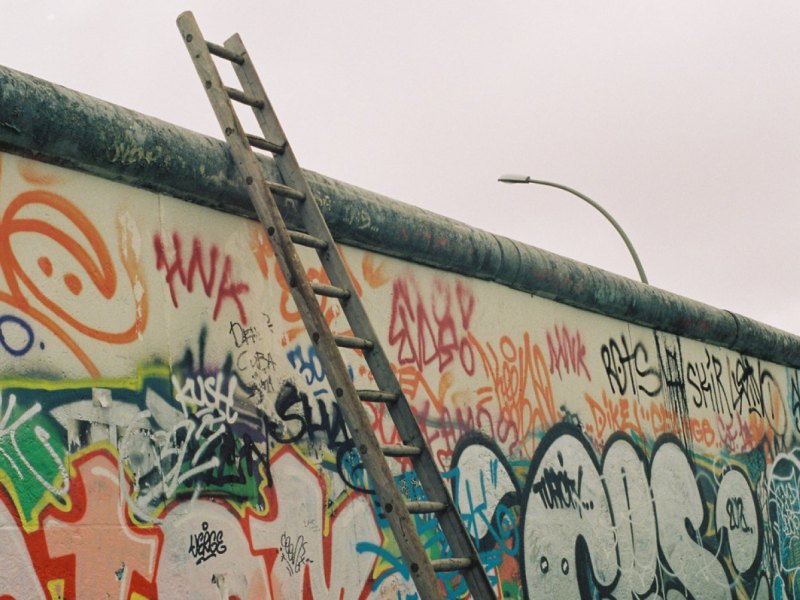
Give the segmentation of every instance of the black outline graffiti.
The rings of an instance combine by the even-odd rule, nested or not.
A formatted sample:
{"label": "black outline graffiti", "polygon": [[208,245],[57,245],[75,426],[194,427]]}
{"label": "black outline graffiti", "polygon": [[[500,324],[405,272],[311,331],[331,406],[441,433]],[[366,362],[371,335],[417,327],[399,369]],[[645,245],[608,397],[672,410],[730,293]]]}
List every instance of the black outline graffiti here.
{"label": "black outline graffiti", "polygon": [[[615,432],[609,439],[599,459],[592,445],[579,428],[567,423],[559,423],[546,433],[533,456],[521,497],[522,505],[519,528],[523,536],[523,545],[520,553],[521,577],[525,598],[529,598],[527,566],[535,564],[538,570],[546,563],[547,571],[561,568],[533,557],[528,561],[525,539],[528,502],[541,502],[533,487],[542,479],[541,465],[550,448],[565,436],[569,436],[579,443],[603,481],[603,492],[608,503],[612,524],[614,520],[613,503],[606,486],[604,470],[608,453],[617,443],[624,443],[633,450],[644,467],[649,493],[653,475],[653,459],[662,447],[671,444],[682,453],[697,485],[697,492],[703,502],[703,520],[694,527],[686,520],[686,535],[708,555],[716,559],[731,589],[747,590],[749,594],[755,593],[763,583],[764,568],[763,563],[765,537],[763,513],[752,484],[746,472],[736,465],[729,465],[719,476],[717,481],[722,481],[726,473],[735,470],[744,476],[756,514],[755,523],[748,523],[757,536],[755,558],[746,571],[737,571],[729,560],[722,560],[719,556],[730,556],[731,550],[727,524],[714,522],[718,487],[712,490],[701,484],[702,476],[689,451],[676,434],[664,434],[658,438],[647,453],[624,432]],[[569,571],[575,575],[581,598],[613,598],[615,589],[621,578],[619,546],[614,544],[618,570],[613,582],[604,586],[596,580],[586,540],[578,533],[575,542],[575,568]],[[656,526],[655,534],[658,545],[658,558],[653,580],[645,596],[656,593],[664,597],[671,590],[676,590],[688,598],[694,597],[684,584],[673,575],[662,546],[659,532],[657,507],[654,502],[653,510]],[[575,518],[581,518],[576,508]]]}

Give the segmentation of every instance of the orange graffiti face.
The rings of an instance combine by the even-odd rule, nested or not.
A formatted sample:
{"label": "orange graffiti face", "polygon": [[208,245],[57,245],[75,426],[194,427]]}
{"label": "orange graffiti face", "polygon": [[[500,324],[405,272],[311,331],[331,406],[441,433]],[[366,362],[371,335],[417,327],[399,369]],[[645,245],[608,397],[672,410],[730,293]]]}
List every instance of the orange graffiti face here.
{"label": "orange graffiti face", "polygon": [[80,209],[62,196],[43,190],[33,190],[16,195],[0,217],[0,269],[8,291],[0,290],[0,301],[19,309],[48,329],[72,351],[92,376],[100,375],[97,368],[66,328],[70,328],[85,336],[108,343],[122,344],[134,341],[143,332],[147,318],[147,301],[143,278],[129,241],[121,227],[117,228],[121,262],[128,276],[130,290],[119,290],[117,274],[111,254],[98,229]]}
{"label": "orange graffiti face", "polygon": [[[114,295],[117,285],[116,276],[111,257],[97,230],[76,207],[60,196],[44,191],[22,193],[12,201],[0,222],[0,253],[3,257],[2,268],[12,296],[20,300],[33,296],[61,320],[87,335],[98,334],[99,330],[80,320],[78,315],[87,311],[65,309],[63,297],[92,302],[90,296],[97,295],[108,300]],[[89,289],[95,290],[95,294],[88,294]]]}

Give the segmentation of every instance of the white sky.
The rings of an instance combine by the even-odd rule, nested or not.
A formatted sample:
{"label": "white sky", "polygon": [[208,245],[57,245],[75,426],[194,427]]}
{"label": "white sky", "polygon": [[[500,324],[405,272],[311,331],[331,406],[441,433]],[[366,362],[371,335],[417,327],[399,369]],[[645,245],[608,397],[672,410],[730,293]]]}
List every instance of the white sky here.
{"label": "white sky", "polygon": [[473,225],[634,278],[638,275],[621,239],[597,211],[563,191],[533,186],[507,186],[495,181],[503,173],[522,173],[572,186],[595,199],[616,217],[631,238],[654,285],[800,334],[798,238],[800,215],[800,2],[776,0],[765,2],[673,0],[669,2],[520,0],[336,1],[267,0],[114,2],[110,0],[0,0],[0,64],[219,138],[218,128],[174,23],[180,11],[193,10],[207,39],[221,43],[233,32],[241,33],[302,166]]}

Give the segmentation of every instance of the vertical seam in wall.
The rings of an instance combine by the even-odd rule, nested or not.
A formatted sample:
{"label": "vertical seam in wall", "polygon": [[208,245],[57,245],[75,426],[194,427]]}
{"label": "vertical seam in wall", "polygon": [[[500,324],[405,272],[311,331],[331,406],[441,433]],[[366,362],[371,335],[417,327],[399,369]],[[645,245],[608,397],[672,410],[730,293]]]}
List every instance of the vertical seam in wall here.
{"label": "vertical seam in wall", "polygon": [[[169,383],[170,395],[174,392],[171,381],[175,362],[171,337],[171,332],[173,331],[172,318],[173,311],[169,309],[167,298],[169,293],[166,287],[166,282],[162,277],[157,277],[160,293],[157,300],[164,319],[166,330],[164,333],[167,339],[165,344],[167,353],[169,378]],[[165,228],[164,217],[164,195],[156,193],[158,216],[158,229],[163,243],[166,244],[169,239],[168,234]],[[170,397],[164,400],[170,401]],[[157,269],[155,273],[160,273]]]}
{"label": "vertical seam in wall", "polygon": [[740,336],[740,324],[738,319],[735,313],[726,309],[722,309],[733,319],[734,325],[734,334],[733,338],[729,343],[731,348],[737,350],[739,349],[738,345]]}

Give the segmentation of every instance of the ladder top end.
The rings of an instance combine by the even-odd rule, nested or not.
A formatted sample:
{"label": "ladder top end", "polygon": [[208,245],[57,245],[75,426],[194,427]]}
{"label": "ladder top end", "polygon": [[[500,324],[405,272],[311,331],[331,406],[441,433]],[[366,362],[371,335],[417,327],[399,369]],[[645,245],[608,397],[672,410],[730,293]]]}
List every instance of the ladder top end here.
{"label": "ladder top end", "polygon": [[231,46],[238,49],[244,49],[244,44],[239,33],[233,33],[223,44],[226,48],[231,49]]}
{"label": "ladder top end", "polygon": [[188,10],[183,12],[177,17],[176,22],[180,25],[186,21],[193,22],[195,21],[192,11]]}

